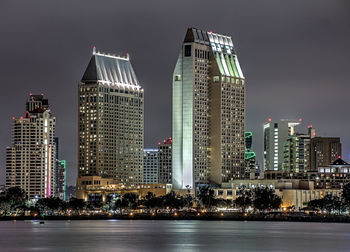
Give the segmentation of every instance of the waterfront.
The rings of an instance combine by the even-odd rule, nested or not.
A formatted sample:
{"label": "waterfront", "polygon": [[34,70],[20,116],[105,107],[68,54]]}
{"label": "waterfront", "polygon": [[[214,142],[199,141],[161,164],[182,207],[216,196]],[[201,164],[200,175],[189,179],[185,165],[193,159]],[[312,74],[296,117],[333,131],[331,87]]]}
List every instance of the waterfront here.
{"label": "waterfront", "polygon": [[163,220],[99,220],[75,221],[45,221],[44,225],[37,221],[6,221],[0,222],[0,237],[1,251],[350,251],[350,224],[332,223],[312,223],[278,222],[208,221]]}

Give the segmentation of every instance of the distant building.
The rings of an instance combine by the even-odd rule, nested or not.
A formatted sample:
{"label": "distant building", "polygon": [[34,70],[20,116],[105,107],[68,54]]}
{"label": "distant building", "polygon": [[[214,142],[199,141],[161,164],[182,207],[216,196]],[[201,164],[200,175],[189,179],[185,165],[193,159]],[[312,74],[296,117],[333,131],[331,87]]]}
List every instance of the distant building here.
{"label": "distant building", "polygon": [[283,170],[291,172],[302,172],[310,170],[310,139],[311,141],[310,135],[306,134],[295,133],[288,137],[285,143],[284,148],[284,155]]}
{"label": "distant building", "polygon": [[66,199],[68,202],[71,198],[75,198],[76,196],[76,186],[74,186],[70,185],[72,186],[67,186],[66,193]]}
{"label": "distant building", "polygon": [[172,184],[141,184],[136,187],[134,186],[126,186],[122,184],[117,183],[114,179],[107,178],[103,178],[99,176],[85,176],[77,179],[76,197],[79,199],[82,199],[86,201],[96,201],[105,202],[109,198],[116,197],[120,197],[127,193],[133,193],[137,194],[140,199],[147,195],[149,191],[150,192],[154,193],[157,197],[165,195],[172,190]]}
{"label": "distant building", "polygon": [[172,182],[172,145],[173,141],[172,138],[168,138],[168,139],[158,143],[158,157],[159,177],[159,183],[166,184],[171,184]]}
{"label": "distant building", "polygon": [[339,158],[331,164],[326,166],[320,167],[316,170],[312,171],[296,172],[292,173],[288,171],[264,171],[264,178],[270,180],[298,179],[304,181],[310,181],[314,182],[314,187],[317,189],[343,189],[344,185],[350,183],[350,164],[346,163],[346,162]]}
{"label": "distant building", "polygon": [[66,183],[67,179],[67,173],[66,160],[58,160],[57,164],[56,181],[56,192],[57,197],[61,198],[62,200],[66,200],[66,193],[67,187]]}
{"label": "distant building", "polygon": [[104,178],[111,178],[124,185],[136,186],[142,183],[143,177],[143,149],[144,103],[143,90],[137,78],[132,66],[128,55],[124,57],[98,52],[94,49],[93,54],[79,85],[79,130],[78,135],[79,139],[78,150],[78,177],[87,176],[100,176]]}
{"label": "distant building", "polygon": [[283,119],[278,121],[274,121],[269,117],[268,122],[264,123],[263,128],[263,170],[282,170],[284,159],[284,145],[288,138],[294,134],[294,127],[300,124],[301,120],[300,118],[298,121],[293,120],[289,120]]}
{"label": "distant building", "polygon": [[[338,189],[314,189],[314,182],[310,181],[305,181],[297,179],[284,179],[280,180],[260,179],[256,179],[254,180],[234,180],[227,183],[222,184],[222,187],[218,189],[214,189],[214,197],[221,199],[235,200],[236,198],[240,197],[241,193],[241,189],[244,188],[247,190],[253,190],[256,188],[264,188],[268,187],[275,190],[275,194],[282,198],[282,202],[281,207],[284,211],[288,208],[294,209],[298,211],[307,206],[307,205],[311,200],[320,199],[329,194],[335,196],[341,196],[342,191]],[[273,172],[280,172],[278,171],[270,171]]]}
{"label": "distant building", "polygon": [[173,133],[172,176],[174,189],[195,188],[196,184],[204,184],[208,183],[219,184],[234,179],[245,177],[245,145],[244,141],[245,119],[245,94],[246,81],[241,69],[231,36],[208,32],[193,28],[189,28],[184,39],[173,74],[172,94],[173,108]]}
{"label": "distant building", "polygon": [[246,142],[245,158],[246,176],[244,177],[252,179],[259,176],[259,172],[258,167],[256,163],[256,155],[254,151],[252,149],[252,143],[253,139],[252,132],[248,131],[249,132],[245,132],[245,144]]}
{"label": "distant building", "polygon": [[340,139],[339,137],[315,137],[311,139],[310,148],[310,169],[313,170],[317,170],[319,167],[326,166],[332,163],[338,159],[342,154]]}
{"label": "distant building", "polygon": [[55,176],[56,180],[55,182],[56,186],[56,190],[55,195],[63,200],[66,200],[66,161],[64,160],[60,160],[59,151],[59,139],[60,138],[56,137],[54,139],[56,147],[56,172]]}
{"label": "distant building", "polygon": [[26,104],[26,112],[24,117],[17,118],[13,117],[12,122],[11,146],[7,147],[6,152],[6,187],[19,187],[25,190],[29,198],[41,198],[53,196],[56,192],[56,148],[54,139],[56,119],[52,116],[48,100],[44,99],[44,95],[30,95],[29,99]]}
{"label": "distant building", "polygon": [[157,184],[159,179],[158,178],[159,169],[158,168],[158,149],[144,149],[144,153],[143,172],[143,184]]}

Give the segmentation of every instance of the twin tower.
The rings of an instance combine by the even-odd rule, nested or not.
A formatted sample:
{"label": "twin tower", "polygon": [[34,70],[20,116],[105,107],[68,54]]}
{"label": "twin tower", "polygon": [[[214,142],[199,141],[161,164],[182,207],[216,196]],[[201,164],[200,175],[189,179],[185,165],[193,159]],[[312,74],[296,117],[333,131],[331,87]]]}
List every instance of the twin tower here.
{"label": "twin tower", "polygon": [[[241,70],[231,37],[210,32],[206,32],[193,28],[188,28],[174,71],[172,83],[172,136],[173,140],[172,157],[172,180],[174,189],[194,188],[198,184],[220,184],[236,178],[244,178],[245,168],[244,154],[245,150],[245,105],[246,87],[245,78]],[[121,57],[93,51],[92,57],[79,86],[79,159],[78,176],[98,176],[115,179],[115,183],[131,186],[137,186],[143,183],[143,176],[144,92],[137,79],[128,57]]]}

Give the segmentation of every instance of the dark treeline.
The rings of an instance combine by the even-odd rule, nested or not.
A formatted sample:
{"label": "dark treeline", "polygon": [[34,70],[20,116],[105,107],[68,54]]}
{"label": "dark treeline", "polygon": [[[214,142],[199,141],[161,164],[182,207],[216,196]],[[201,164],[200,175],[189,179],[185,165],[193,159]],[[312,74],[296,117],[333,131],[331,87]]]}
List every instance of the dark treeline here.
{"label": "dark treeline", "polygon": [[[269,188],[257,188],[253,189],[241,188],[238,192],[238,197],[233,201],[214,197],[214,190],[208,186],[204,186],[199,188],[195,197],[188,192],[184,195],[178,195],[174,191],[162,196],[157,196],[150,192],[145,196],[141,198],[136,193],[127,193],[121,196],[108,196],[104,202],[98,201],[90,201],[86,202],[81,199],[72,198],[66,202],[57,197],[43,198],[33,201],[29,201],[24,190],[15,187],[9,188],[0,194],[0,216],[18,216],[27,215],[36,216],[40,215],[45,216],[81,215],[89,212],[100,213],[127,214],[135,212],[150,213],[173,213],[178,211],[195,212],[214,212],[220,209],[233,208],[240,209],[241,213],[251,212],[258,213],[267,213],[275,210],[280,211],[282,201],[280,197],[276,195],[273,189]],[[308,205],[309,209],[326,213],[342,214],[350,209],[350,183],[344,187],[341,198],[329,195],[321,199],[310,201]]]}

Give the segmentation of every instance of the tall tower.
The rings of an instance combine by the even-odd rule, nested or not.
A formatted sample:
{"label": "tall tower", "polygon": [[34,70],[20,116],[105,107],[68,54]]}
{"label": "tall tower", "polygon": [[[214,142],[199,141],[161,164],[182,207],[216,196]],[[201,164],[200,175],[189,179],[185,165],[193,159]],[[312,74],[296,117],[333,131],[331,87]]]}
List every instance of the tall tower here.
{"label": "tall tower", "polygon": [[115,182],[130,186],[134,186],[142,183],[143,177],[143,150],[144,104],[143,91],[137,79],[129,59],[129,56],[123,57],[97,52],[94,50],[93,54],[85,72],[79,85],[79,135],[78,158],[79,162],[78,171],[78,176],[96,175],[106,178],[114,178]]}
{"label": "tall tower", "polygon": [[263,170],[281,170],[284,162],[284,150],[285,144],[287,140],[290,136],[294,135],[294,127],[301,123],[301,119],[297,120],[291,120],[283,119],[278,121],[274,121],[269,117],[268,122],[264,123],[263,128]]}
{"label": "tall tower", "polygon": [[173,176],[173,188],[182,190],[188,186],[194,189],[195,183],[213,183],[220,184],[235,178],[244,178],[245,164],[244,158],[245,148],[244,134],[245,126],[245,78],[241,70],[231,37],[210,32],[206,32],[193,28],[188,28],[174,71],[172,88],[173,98],[173,160],[172,164]]}
{"label": "tall tower", "polygon": [[159,172],[158,157],[159,159],[158,153],[158,149],[144,149],[144,155],[143,174],[143,183],[146,184],[158,184],[159,182],[158,174]]}
{"label": "tall tower", "polygon": [[6,187],[19,187],[25,190],[29,198],[38,198],[49,197],[55,194],[56,156],[56,148],[54,139],[55,133],[55,125],[56,119],[52,115],[49,106],[48,100],[44,99],[44,95],[30,95],[29,99],[26,104],[26,112],[24,117],[16,118],[12,117],[12,144],[6,150]]}
{"label": "tall tower", "polygon": [[173,141],[172,138],[167,138],[169,139],[163,140],[164,141],[158,143],[158,156],[159,176],[159,183],[166,184],[171,184],[172,182],[172,145]]}

